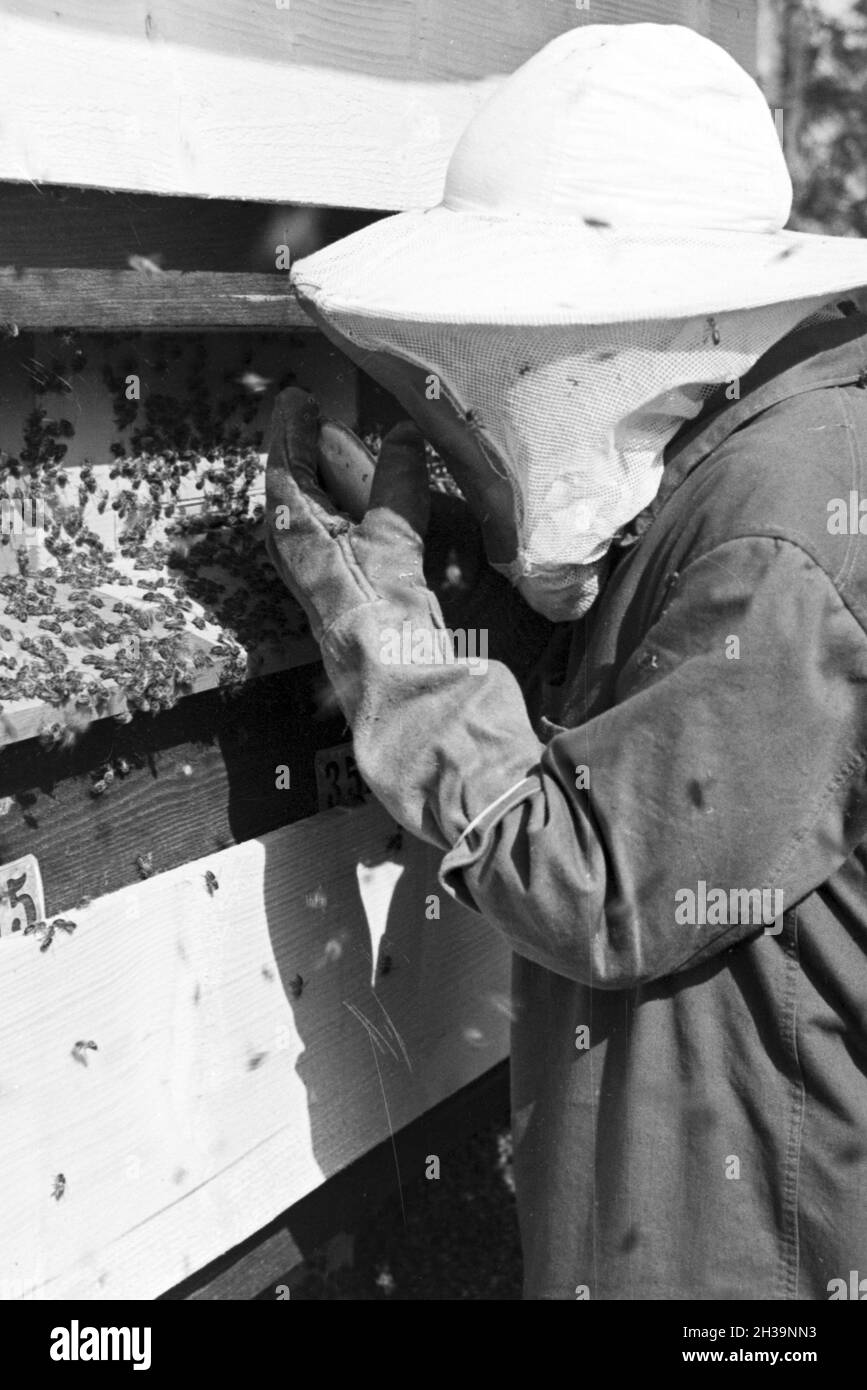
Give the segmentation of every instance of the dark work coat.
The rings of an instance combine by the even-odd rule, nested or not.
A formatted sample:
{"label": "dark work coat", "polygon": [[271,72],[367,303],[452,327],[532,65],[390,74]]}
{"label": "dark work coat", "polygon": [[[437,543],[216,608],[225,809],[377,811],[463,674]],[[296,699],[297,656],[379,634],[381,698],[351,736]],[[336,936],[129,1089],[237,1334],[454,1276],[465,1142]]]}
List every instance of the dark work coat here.
{"label": "dark work coat", "polygon": [[[573,628],[563,671],[551,657],[545,708],[533,727],[502,665],[464,683],[463,713],[443,702],[436,753],[418,774],[419,832],[446,846],[442,883],[501,930],[514,948],[513,1103],[517,1187],[529,1299],[827,1299],[854,1270],[867,1277],[867,335],[867,316],[855,315],[788,334],[740,382],[740,400],[726,401],[722,390],[668,447],[663,482],[638,541],[624,551],[588,619]],[[783,903],[779,922],[757,910],[762,905]]]}

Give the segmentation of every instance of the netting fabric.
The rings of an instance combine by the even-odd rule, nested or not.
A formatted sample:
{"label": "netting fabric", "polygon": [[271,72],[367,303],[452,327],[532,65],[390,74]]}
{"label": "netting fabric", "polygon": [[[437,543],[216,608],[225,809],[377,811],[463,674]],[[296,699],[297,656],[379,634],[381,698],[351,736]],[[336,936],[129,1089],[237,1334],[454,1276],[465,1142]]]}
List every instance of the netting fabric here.
{"label": "netting fabric", "polygon": [[331,310],[329,323],[360,349],[386,352],[425,368],[474,433],[491,467],[510,481],[518,548],[514,562],[504,568],[532,605],[556,621],[581,614],[595,595],[599,564],[616,533],[652,500],[660,484],[665,446],[684,423],[698,414],[709,391],[722,382],[736,384],[774,342],[819,309],[825,296],[697,318],[592,325],[503,327],[399,322]]}

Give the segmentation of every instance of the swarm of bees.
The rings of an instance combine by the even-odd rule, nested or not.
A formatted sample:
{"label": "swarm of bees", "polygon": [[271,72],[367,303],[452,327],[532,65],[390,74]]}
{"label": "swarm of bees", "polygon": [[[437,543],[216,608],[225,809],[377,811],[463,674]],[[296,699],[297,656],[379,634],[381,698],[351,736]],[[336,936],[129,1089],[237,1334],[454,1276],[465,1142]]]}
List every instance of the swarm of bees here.
{"label": "swarm of bees", "polygon": [[[208,386],[207,350],[202,341],[192,348],[167,334],[148,339],[144,363],[105,334],[113,356],[103,371],[118,427],[129,435],[111,446],[119,560],[87,526],[86,515],[107,510],[111,494],[101,487],[90,462],[79,467],[79,485],[72,487],[64,463],[75,429],[68,418],[53,419],[40,403],[25,421],[20,458],[0,453],[0,493],[46,499],[49,514],[42,545],[52,563],[31,574],[27,550],[17,550],[18,572],[0,576],[0,712],[5,700],[38,700],[55,710],[40,735],[46,748],[64,750],[91,718],[164,711],[193,690],[203,668],[218,665],[220,685],[235,686],[249,675],[248,648],[270,643],[276,650],[308,631],[305,620],[267,560],[261,538],[263,507],[250,507],[250,489],[261,478],[261,433],[228,423],[236,411],[245,425],[253,425],[264,391],[282,385],[256,373],[249,353],[240,369],[226,372],[223,396],[213,398]],[[74,331],[57,332],[58,355],[45,364],[30,362],[38,399],[53,392],[68,395],[86,362]],[[199,474],[196,482],[208,488],[206,513],[186,516],[178,508],[182,482]],[[128,376],[137,372],[151,384],[142,401],[127,399]],[[155,388],[170,369],[180,378],[180,397]],[[139,588],[135,603],[105,595],[106,586]],[[148,256],[134,264],[143,273],[159,273],[159,257]],[[210,622],[220,629],[219,640],[210,648],[199,640]],[[164,541],[155,539],[152,523],[168,518]],[[96,779],[91,795],[102,796],[111,780]],[[142,573],[137,583],[128,569]]]}

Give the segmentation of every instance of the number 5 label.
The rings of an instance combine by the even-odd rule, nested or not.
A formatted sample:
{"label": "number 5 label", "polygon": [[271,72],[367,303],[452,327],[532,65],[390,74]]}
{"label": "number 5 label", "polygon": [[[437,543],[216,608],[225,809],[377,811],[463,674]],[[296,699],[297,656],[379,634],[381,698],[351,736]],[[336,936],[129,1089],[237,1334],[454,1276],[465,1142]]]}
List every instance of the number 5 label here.
{"label": "number 5 label", "polygon": [[45,918],[45,908],[43,886],[38,861],[34,855],[26,855],[16,860],[0,866],[0,938],[16,935],[22,935],[26,927]]}

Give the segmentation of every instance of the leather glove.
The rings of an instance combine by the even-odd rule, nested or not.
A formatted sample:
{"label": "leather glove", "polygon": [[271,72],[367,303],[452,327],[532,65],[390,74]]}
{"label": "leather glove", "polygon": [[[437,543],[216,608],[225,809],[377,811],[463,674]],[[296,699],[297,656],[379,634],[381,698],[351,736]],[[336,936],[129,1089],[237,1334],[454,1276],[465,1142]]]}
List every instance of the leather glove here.
{"label": "leather glove", "polygon": [[[450,848],[475,815],[526,774],[541,748],[531,731],[519,686],[503,666],[437,659],[450,641],[440,605],[425,580],[423,537],[431,514],[423,438],[410,421],[395,426],[383,440],[367,513],[357,526],[339,513],[317,483],[316,468],[319,411],[312,396],[290,387],[275,402],[266,484],[267,545],[272,562],[308,616],[327,673],[353,733],[357,763],[368,785],[400,824],[443,848]],[[409,631],[413,654],[409,660],[403,634]],[[504,733],[509,754],[503,766]]]}

